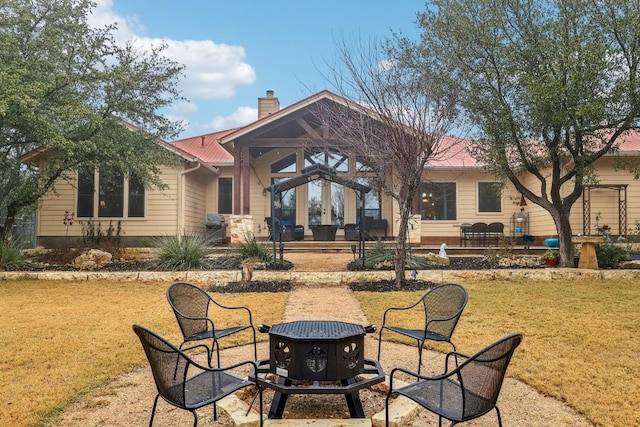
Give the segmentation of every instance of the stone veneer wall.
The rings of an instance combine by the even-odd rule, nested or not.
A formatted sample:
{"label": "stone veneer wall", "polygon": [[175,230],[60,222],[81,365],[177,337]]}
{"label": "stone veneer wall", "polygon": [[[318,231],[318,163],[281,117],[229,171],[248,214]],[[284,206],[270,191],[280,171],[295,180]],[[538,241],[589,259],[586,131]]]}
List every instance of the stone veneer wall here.
{"label": "stone veneer wall", "polygon": [[230,230],[230,242],[231,246],[238,246],[245,243],[247,237],[253,237],[253,217],[250,215],[230,215],[230,222],[229,226]]}

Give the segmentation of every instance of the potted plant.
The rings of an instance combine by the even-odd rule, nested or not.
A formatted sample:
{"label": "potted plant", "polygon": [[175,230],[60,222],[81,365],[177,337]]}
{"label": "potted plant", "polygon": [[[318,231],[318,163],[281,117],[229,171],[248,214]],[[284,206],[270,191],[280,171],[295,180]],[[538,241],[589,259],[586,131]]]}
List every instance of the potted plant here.
{"label": "potted plant", "polygon": [[559,257],[558,252],[556,249],[548,248],[545,252],[543,256],[544,261],[544,265],[551,266],[557,266],[559,261]]}

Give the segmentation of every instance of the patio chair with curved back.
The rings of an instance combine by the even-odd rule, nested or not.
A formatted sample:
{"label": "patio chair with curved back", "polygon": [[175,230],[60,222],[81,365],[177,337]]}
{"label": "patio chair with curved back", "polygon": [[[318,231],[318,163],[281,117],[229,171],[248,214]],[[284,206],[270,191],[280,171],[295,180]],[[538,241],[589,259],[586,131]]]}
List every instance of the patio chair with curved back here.
{"label": "patio chair with curved back", "polygon": [[[233,334],[250,329],[253,334],[254,361],[257,359],[256,331],[252,321],[252,314],[248,307],[242,306],[234,307],[226,306],[214,300],[205,290],[186,282],[175,282],[167,290],[167,299],[174,312],[183,336],[183,341],[179,348],[189,342],[211,340],[211,347],[207,346],[208,357],[210,366],[214,351],[217,356],[217,366],[220,366],[219,340]],[[210,316],[209,308],[212,303],[217,307],[224,310],[242,310],[246,312],[247,318],[247,323],[223,328],[217,328],[216,323]]]}
{"label": "patio chair with curved back", "polygon": [[[389,388],[386,400],[386,426],[389,427],[389,399],[394,396],[405,396],[431,412],[439,416],[439,425],[442,426],[442,417],[452,422],[449,426],[481,417],[495,408],[499,426],[503,426],[497,402],[507,368],[514,352],[522,340],[522,334],[511,334],[495,342],[472,356],[467,356],[455,351],[447,355],[444,374],[428,377],[417,374],[402,368],[395,368],[390,372]],[[402,382],[402,386],[394,389],[394,378],[397,373],[402,373],[416,378],[418,380],[409,384]],[[449,358],[455,358],[451,371],[449,371]]]}
{"label": "patio chair with curved back", "polygon": [[499,222],[493,222],[487,225],[487,229],[486,240],[487,238],[487,243],[491,243],[495,246],[499,246],[501,241],[504,236],[504,224]]}
{"label": "patio chair with curved back", "polygon": [[[240,389],[251,386],[256,386],[259,403],[259,414],[263,412],[262,389],[253,381],[240,377],[228,371],[248,364],[249,369],[257,369],[254,361],[244,361],[222,368],[212,368],[208,366],[204,366],[194,361],[184,352],[154,332],[140,325],[133,325],[133,329],[139,338],[150,365],[158,393],[155,398],[150,420],[148,427],[152,426],[159,397],[163,398],[166,402],[178,408],[191,411],[194,417],[194,427],[198,424],[198,409],[210,404],[214,404],[214,419],[218,419],[215,410],[215,403],[221,399]],[[184,350],[189,350],[199,347],[205,347],[202,343]],[[260,427],[264,424],[260,414]]]}
{"label": "patio chair with curved back", "polygon": [[472,241],[472,246],[486,246],[487,242],[487,231],[488,225],[484,222],[477,222],[472,224],[471,229],[472,237],[471,235]]}
{"label": "patio chair with curved back", "polygon": [[[384,311],[382,325],[379,330],[378,353],[378,361],[380,358],[382,339],[382,334],[385,329],[412,338],[416,340],[419,354],[418,367],[418,373],[420,373],[422,362],[422,355],[424,343],[428,340],[448,343],[456,350],[451,338],[460,317],[468,301],[468,295],[466,289],[459,284],[450,283],[439,285],[426,292],[418,301],[407,307],[390,307]],[[417,309],[421,303],[424,311],[424,325],[419,330],[400,326],[387,325],[387,316],[393,311]]]}

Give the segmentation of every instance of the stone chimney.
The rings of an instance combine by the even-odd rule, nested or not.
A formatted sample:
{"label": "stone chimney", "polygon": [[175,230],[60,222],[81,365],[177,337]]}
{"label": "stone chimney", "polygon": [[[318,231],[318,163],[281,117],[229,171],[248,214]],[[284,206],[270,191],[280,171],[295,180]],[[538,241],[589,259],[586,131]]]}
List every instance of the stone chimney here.
{"label": "stone chimney", "polygon": [[279,106],[280,107],[278,98],[274,96],[274,90],[266,90],[266,97],[258,98],[258,120],[273,113],[279,110]]}

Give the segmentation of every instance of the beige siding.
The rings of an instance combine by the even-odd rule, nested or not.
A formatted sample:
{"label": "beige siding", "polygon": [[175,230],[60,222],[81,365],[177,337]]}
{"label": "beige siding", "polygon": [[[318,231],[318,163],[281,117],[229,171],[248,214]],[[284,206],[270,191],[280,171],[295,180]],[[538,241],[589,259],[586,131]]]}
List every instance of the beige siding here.
{"label": "beige siding", "polygon": [[[626,201],[627,205],[627,228],[629,232],[635,229],[635,221],[640,219],[640,182],[634,180],[631,174],[625,170],[615,170],[614,159],[610,157],[606,157],[596,162],[598,180],[598,184],[609,185],[613,186],[618,185],[628,184]],[[591,193],[591,228],[590,233],[595,235],[596,219],[596,214],[600,216],[599,223],[609,225],[613,235],[619,234],[619,212],[618,193],[617,189],[611,188],[607,189],[601,188],[592,188]],[[582,232],[582,215],[575,219],[578,232]],[[579,212],[582,213],[582,198],[578,200],[579,208]],[[621,196],[624,201],[624,193]]]}
{"label": "beige siding", "polygon": [[[177,177],[179,172],[175,169],[163,168],[161,172],[163,181],[167,184],[169,188],[161,191],[155,190],[147,190],[145,196],[145,218],[111,218],[114,228],[120,219],[124,237],[133,236],[151,236],[176,235],[177,200]],[[86,223],[89,218],[77,218],[73,225],[67,228],[63,225],[63,218],[65,210],[76,212],[77,193],[76,188],[76,178],[75,174],[70,181],[60,180],[56,183],[56,193],[51,193],[41,199],[38,220],[38,236],[45,237],[66,236],[75,237],[82,236],[82,223]],[[93,220],[97,226],[98,221],[102,229],[106,230],[109,225],[110,218],[95,218]]]}
{"label": "beige siding", "polygon": [[218,181],[209,174],[203,173],[199,171],[195,171],[184,175],[183,197],[184,203],[183,224],[179,225],[183,229],[179,231],[184,234],[200,234],[205,232],[204,223],[206,219],[206,191],[208,182],[213,181]]}
{"label": "beige siding", "polygon": [[504,224],[504,233],[508,236],[511,232],[511,217],[519,211],[519,195],[511,185],[507,184],[503,190],[502,195],[501,212],[489,213],[479,212],[478,205],[478,182],[497,182],[492,177],[478,170],[469,170],[465,171],[457,170],[443,170],[439,171],[429,171],[424,174],[423,181],[442,182],[452,182],[456,184],[456,198],[457,218],[453,220],[423,220],[421,225],[422,235],[430,241],[440,238],[453,243],[459,236],[459,224],[464,223],[484,222],[488,224],[492,222],[500,222]]}

